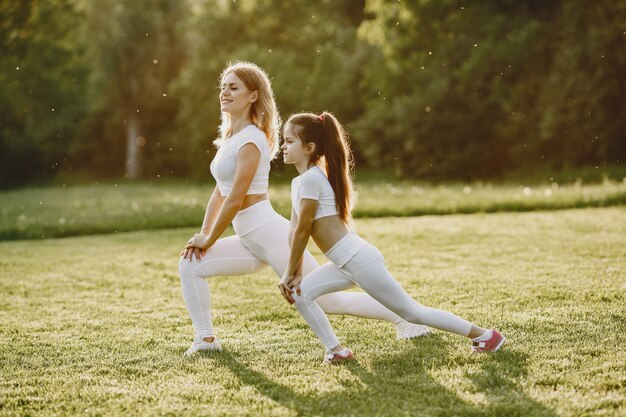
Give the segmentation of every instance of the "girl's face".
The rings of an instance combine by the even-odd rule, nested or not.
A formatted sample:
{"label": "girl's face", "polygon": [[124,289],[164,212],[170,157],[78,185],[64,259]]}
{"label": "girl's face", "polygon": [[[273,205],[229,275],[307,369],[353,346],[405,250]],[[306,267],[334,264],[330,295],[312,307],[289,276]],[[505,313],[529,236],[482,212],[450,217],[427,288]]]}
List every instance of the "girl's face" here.
{"label": "girl's face", "polygon": [[257,91],[252,91],[248,90],[242,80],[233,73],[235,72],[231,72],[226,75],[222,81],[220,96],[221,111],[232,114],[242,114],[249,109],[250,104],[257,100],[258,95]]}
{"label": "girl's face", "polygon": [[283,153],[283,159],[285,164],[291,164],[302,165],[307,164],[310,158],[309,154],[309,150],[301,139],[297,135],[294,131],[295,130],[293,124],[287,123],[284,128],[283,135],[283,142],[281,146],[281,149]]}

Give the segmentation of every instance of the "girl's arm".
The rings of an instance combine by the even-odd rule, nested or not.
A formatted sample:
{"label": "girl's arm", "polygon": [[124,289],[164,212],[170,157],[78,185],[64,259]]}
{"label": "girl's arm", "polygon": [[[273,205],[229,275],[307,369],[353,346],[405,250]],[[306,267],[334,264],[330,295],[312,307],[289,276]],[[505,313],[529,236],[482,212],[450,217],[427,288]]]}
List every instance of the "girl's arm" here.
{"label": "girl's arm", "polygon": [[[298,220],[298,217],[296,213],[294,208],[292,207],[290,224],[290,228],[288,236],[288,242],[290,248],[292,244],[293,237]],[[303,259],[301,258],[300,262],[299,262],[295,273],[294,276],[302,276],[302,273]]]}
{"label": "girl's arm", "polygon": [[296,274],[301,263],[303,254],[311,234],[314,219],[318,204],[317,200],[303,198],[301,201],[299,213],[298,213],[295,227],[291,234],[291,245],[289,260],[287,268],[279,283],[279,287],[285,299],[291,304],[293,304],[292,288],[295,288],[296,292],[300,295],[300,290],[299,286],[302,276]]}

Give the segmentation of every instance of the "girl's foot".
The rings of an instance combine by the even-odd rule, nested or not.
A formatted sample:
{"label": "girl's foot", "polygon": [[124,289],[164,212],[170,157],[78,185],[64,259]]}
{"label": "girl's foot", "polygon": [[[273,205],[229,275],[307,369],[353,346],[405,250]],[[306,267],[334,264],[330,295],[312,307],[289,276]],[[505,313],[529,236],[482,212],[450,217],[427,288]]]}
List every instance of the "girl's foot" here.
{"label": "girl's foot", "polygon": [[323,364],[330,364],[335,363],[346,360],[350,360],[354,358],[353,352],[349,348],[344,348],[343,350],[335,352],[327,351],[326,355],[324,359]]}
{"label": "girl's foot", "polygon": [[186,356],[190,356],[201,350],[214,350],[221,351],[222,349],[221,344],[218,339],[217,336],[213,336],[213,342],[208,342],[200,338],[196,338],[191,346],[185,353]]}
{"label": "girl's foot", "polygon": [[431,333],[431,330],[427,326],[410,323],[405,320],[403,320],[395,324],[397,332],[397,339],[399,340],[416,338],[417,337],[425,336]]}
{"label": "girl's foot", "polygon": [[491,329],[493,330],[489,330],[482,335],[473,339],[472,340],[473,344],[472,349],[475,352],[494,352],[498,350],[503,346],[507,339],[496,329]]}

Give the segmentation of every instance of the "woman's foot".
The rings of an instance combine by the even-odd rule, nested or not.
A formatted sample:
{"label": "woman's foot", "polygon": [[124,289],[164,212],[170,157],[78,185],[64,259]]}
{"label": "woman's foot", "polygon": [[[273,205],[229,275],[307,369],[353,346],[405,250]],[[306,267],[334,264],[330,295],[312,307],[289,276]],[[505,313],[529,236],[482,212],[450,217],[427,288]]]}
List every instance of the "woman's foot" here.
{"label": "woman's foot", "polygon": [[324,359],[323,364],[329,364],[336,363],[341,361],[350,360],[354,358],[353,352],[347,348],[335,352],[331,351],[327,351]]}
{"label": "woman's foot", "polygon": [[416,338],[417,337],[425,336],[431,333],[431,330],[427,326],[410,323],[405,320],[403,320],[395,324],[397,332],[397,339],[399,340]]}
{"label": "woman's foot", "polygon": [[[186,356],[190,356],[201,350],[214,350],[221,351],[222,349],[221,344],[217,336],[213,336],[209,338],[196,338],[189,349],[185,353]],[[207,341],[203,339],[212,339],[212,341]]]}
{"label": "woman's foot", "polygon": [[498,350],[503,346],[506,341],[505,336],[501,334],[498,330],[494,329],[489,330],[482,335],[478,337],[471,339],[473,344],[472,349],[475,352],[494,352]]}

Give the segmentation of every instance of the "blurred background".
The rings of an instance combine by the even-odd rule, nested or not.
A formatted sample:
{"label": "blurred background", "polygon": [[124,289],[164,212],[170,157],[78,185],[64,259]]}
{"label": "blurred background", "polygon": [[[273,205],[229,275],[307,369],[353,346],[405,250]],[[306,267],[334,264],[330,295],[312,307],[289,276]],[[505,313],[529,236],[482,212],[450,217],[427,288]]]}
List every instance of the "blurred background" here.
{"label": "blurred background", "polygon": [[[295,111],[332,111],[348,126],[359,168],[383,169],[387,176],[432,181],[487,181],[546,172],[598,170],[621,179],[626,151],[626,0],[487,0],[477,1],[433,0],[396,1],[370,0],[0,0],[0,186],[6,188],[50,182],[70,184],[98,180],[210,179],[208,166],[219,121],[218,76],[228,61],[249,60],[265,68],[271,77],[282,118]],[[285,170],[277,160],[275,171]]]}

